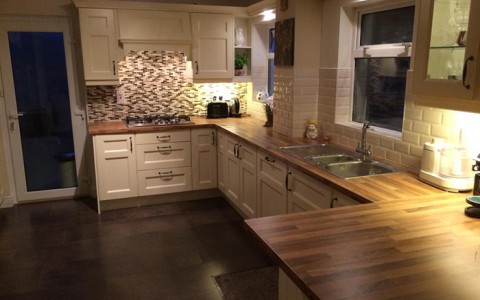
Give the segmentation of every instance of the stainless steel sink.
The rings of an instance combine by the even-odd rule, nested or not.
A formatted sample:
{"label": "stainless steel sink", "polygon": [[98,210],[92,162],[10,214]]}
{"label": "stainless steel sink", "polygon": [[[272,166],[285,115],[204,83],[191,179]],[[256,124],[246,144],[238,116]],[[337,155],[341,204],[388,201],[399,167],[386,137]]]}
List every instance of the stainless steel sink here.
{"label": "stainless steel sink", "polygon": [[336,155],[316,156],[312,156],[308,158],[311,161],[317,164],[327,164],[345,162],[349,161],[353,161],[356,159],[352,157],[352,156],[344,154],[336,154]]}
{"label": "stainless steel sink", "polygon": [[316,166],[340,178],[350,178],[354,177],[367,176],[398,172],[403,172],[404,170],[398,169],[387,164],[376,161],[361,161],[358,156],[351,152],[326,144],[309,144],[311,145],[306,145],[282,147],[280,149],[285,152],[301,159],[306,162]]}
{"label": "stainless steel sink", "polygon": [[338,163],[333,163],[322,166],[325,170],[332,174],[341,178],[349,178],[354,177],[376,175],[396,172],[400,171],[389,165],[375,161],[352,161],[348,162]]}
{"label": "stainless steel sink", "polygon": [[290,146],[284,147],[280,147],[281,150],[300,158],[306,158],[322,156],[326,156],[342,154],[346,153],[340,149],[326,144],[310,144],[308,145]]}

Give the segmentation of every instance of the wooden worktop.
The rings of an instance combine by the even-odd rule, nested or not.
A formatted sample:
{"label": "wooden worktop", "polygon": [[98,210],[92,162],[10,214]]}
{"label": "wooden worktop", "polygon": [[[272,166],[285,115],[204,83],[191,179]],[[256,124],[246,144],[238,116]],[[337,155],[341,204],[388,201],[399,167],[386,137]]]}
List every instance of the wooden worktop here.
{"label": "wooden worktop", "polygon": [[462,213],[466,206],[464,194],[451,194],[447,197],[441,195],[418,197],[411,201],[397,200],[302,213],[246,220],[247,226],[295,283],[312,299],[479,299],[480,291],[480,252],[480,220],[467,217]]}
{"label": "wooden worktop", "polygon": [[[416,174],[405,172],[347,179],[341,179],[281,151],[278,147],[317,142],[304,139],[291,139],[273,132],[270,128],[263,127],[261,121],[251,118],[235,118],[218,119],[192,118],[194,125],[181,125],[185,128],[215,127],[220,131],[234,135],[241,141],[255,147],[305,173],[315,177],[319,180],[366,204],[332,209],[246,220],[247,227],[296,284],[309,296],[315,299],[381,299],[391,297],[418,299],[477,299],[480,291],[480,252],[476,258],[476,251],[480,249],[480,220],[468,218],[464,215],[465,197],[469,195],[444,192],[420,182]],[[127,128],[123,122],[92,123],[89,127],[89,134],[135,133],[179,129],[179,126]]]}

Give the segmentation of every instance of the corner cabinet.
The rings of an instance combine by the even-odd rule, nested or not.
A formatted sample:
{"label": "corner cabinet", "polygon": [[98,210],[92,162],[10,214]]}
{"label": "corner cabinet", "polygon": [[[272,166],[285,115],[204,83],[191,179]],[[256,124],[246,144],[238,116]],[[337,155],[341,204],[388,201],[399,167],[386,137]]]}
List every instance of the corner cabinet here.
{"label": "corner cabinet", "polygon": [[192,155],[192,174],[193,190],[197,190],[215,188],[217,187],[217,155],[216,142],[217,144],[216,130],[211,128],[207,128],[203,129],[191,129]]}
{"label": "corner cabinet", "polygon": [[195,13],[191,13],[192,39],[192,59],[193,75],[195,79],[233,78],[234,74],[234,56],[233,52],[234,48],[233,37],[234,39],[234,19],[233,15],[223,14]]}
{"label": "corner cabinet", "polygon": [[115,15],[115,11],[111,9],[97,9],[79,8],[79,15],[84,71],[85,79],[87,85],[99,85],[118,84],[118,64],[117,55],[119,46],[118,44]]}
{"label": "corner cabinet", "polygon": [[94,150],[97,197],[99,201],[118,199],[138,196],[137,179],[136,154],[134,150],[135,137],[132,133],[125,135],[96,135],[93,139]]}
{"label": "corner cabinet", "polygon": [[[480,19],[477,14],[480,10],[480,1],[472,0],[423,0],[417,2],[417,9],[419,8],[417,36],[415,46],[415,61],[413,77],[413,92],[415,96],[435,96],[444,98],[465,99],[470,100],[475,98],[480,99],[480,65],[479,61],[480,31]],[[479,101],[471,101],[471,109],[467,103],[466,110],[477,110],[479,106],[473,103]]]}

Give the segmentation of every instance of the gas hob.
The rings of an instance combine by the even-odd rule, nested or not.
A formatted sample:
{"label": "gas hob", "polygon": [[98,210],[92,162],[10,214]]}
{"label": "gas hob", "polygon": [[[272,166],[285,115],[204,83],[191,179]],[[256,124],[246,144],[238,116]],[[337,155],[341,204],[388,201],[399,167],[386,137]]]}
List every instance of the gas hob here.
{"label": "gas hob", "polygon": [[186,115],[147,115],[143,116],[129,116],[125,118],[125,122],[128,127],[154,126],[160,126],[179,125],[194,124],[190,119],[190,117]]}

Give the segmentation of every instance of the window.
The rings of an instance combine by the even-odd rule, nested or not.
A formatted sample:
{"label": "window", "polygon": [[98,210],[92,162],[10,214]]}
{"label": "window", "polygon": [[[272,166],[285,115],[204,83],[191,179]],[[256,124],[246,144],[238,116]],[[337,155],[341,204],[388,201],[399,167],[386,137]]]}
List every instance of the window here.
{"label": "window", "polygon": [[274,80],[274,63],[275,41],[275,28],[270,28],[269,31],[269,39],[268,60],[268,74],[267,91],[269,96],[273,96]]}
{"label": "window", "polygon": [[367,120],[374,126],[396,131],[402,131],[406,80],[406,76],[410,63],[414,16],[414,6],[406,6],[359,13],[359,21],[356,46],[353,52],[354,64],[354,76],[352,120],[357,123]]}

